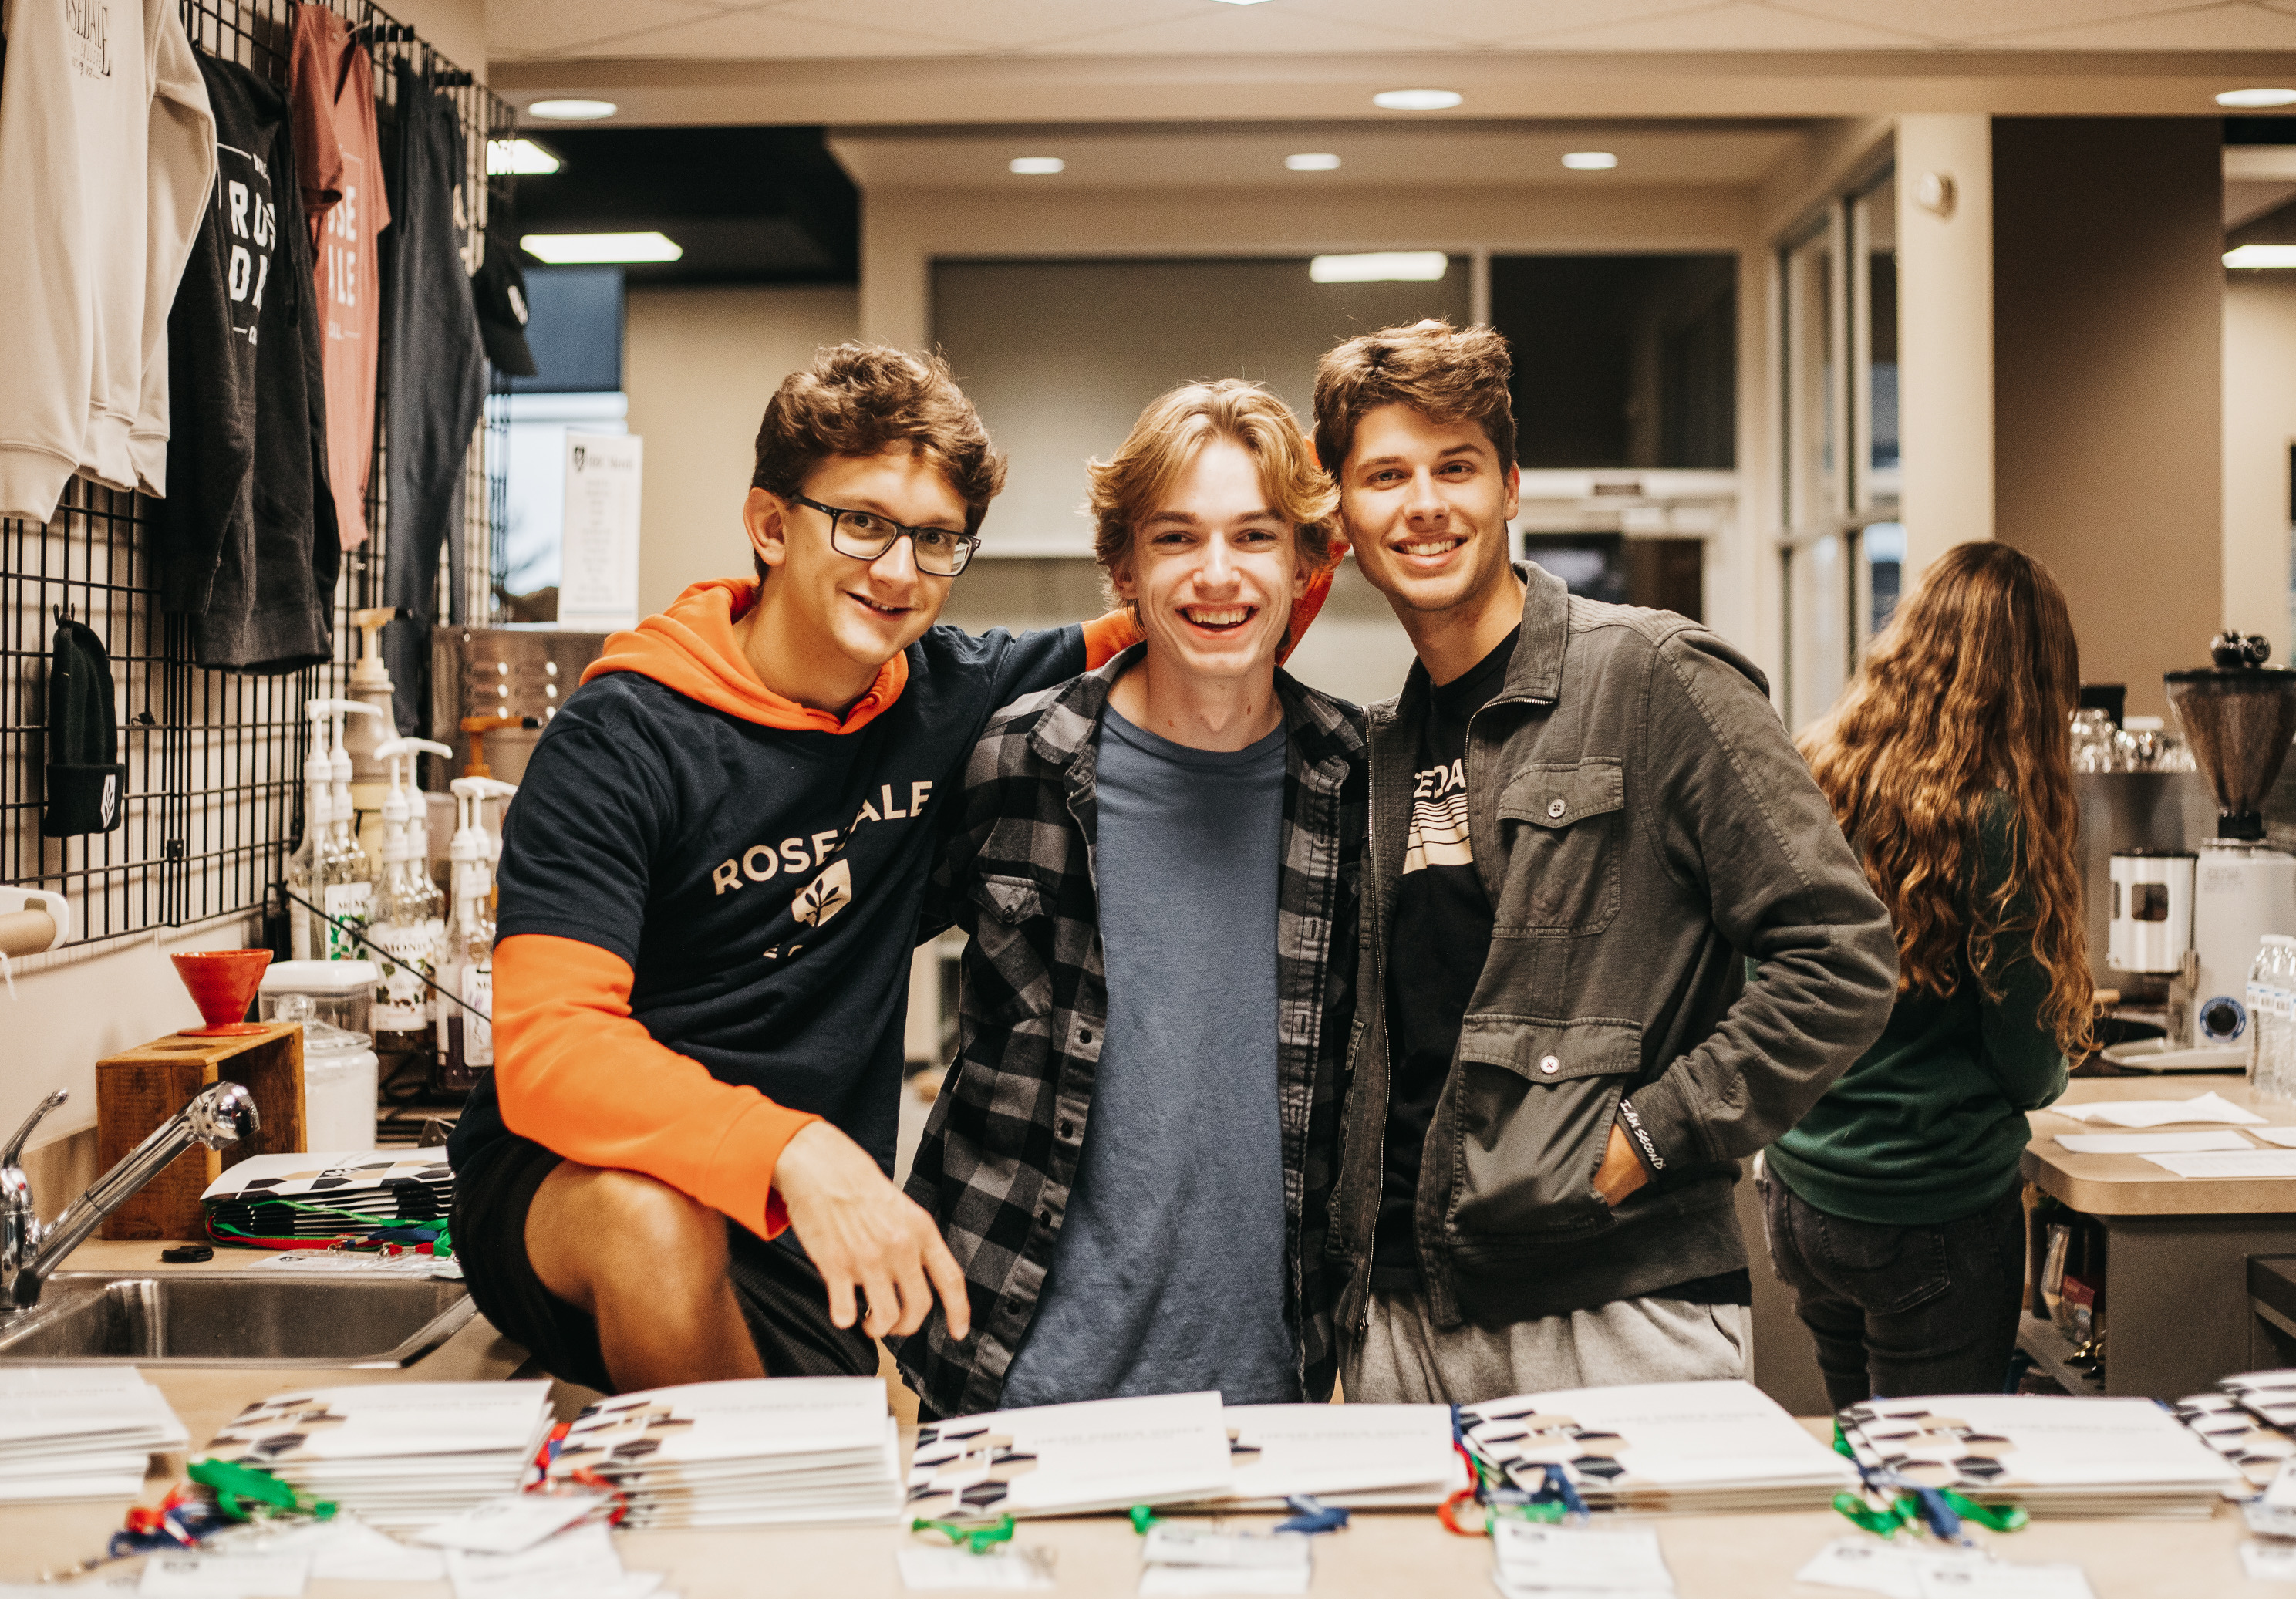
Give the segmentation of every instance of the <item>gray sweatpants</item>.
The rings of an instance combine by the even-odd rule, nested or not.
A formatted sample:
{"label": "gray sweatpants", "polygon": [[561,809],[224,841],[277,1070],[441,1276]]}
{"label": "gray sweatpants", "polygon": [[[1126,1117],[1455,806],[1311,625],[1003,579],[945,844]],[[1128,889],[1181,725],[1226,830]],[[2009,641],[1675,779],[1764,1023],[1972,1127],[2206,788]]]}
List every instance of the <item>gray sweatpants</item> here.
{"label": "gray sweatpants", "polygon": [[1430,1321],[1422,1293],[1373,1294],[1365,1325],[1341,1335],[1343,1398],[1351,1402],[1470,1404],[1519,1394],[1596,1386],[1743,1378],[1748,1312],[1742,1307],[1661,1299],[1622,1300],[1593,1308],[1488,1329],[1469,1324],[1441,1331]]}

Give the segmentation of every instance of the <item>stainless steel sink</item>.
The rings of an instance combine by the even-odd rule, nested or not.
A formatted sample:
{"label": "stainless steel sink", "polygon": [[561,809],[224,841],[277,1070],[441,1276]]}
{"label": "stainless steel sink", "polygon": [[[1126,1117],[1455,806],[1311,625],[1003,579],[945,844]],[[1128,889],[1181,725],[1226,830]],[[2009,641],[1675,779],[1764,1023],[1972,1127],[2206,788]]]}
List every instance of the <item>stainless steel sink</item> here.
{"label": "stainless steel sink", "polygon": [[231,1272],[144,1274],[59,1273],[49,1278],[38,1307],[0,1320],[0,1360],[62,1363],[117,1362],[164,1366],[278,1365],[324,1368],[398,1368],[411,1365],[454,1335],[475,1313],[465,1286],[457,1281],[378,1277],[369,1280]]}

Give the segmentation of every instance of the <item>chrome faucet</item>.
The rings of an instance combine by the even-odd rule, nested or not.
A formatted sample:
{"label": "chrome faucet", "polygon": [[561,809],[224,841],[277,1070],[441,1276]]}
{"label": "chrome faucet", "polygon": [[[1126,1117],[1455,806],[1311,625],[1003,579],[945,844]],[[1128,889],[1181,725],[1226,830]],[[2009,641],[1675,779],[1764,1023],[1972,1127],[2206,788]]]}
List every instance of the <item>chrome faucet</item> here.
{"label": "chrome faucet", "polygon": [[29,1136],[45,1116],[68,1099],[68,1090],[55,1089],[33,1111],[0,1153],[0,1319],[37,1305],[45,1282],[61,1262],[112,1212],[195,1143],[214,1150],[253,1134],[260,1125],[256,1105],[244,1086],[224,1081],[204,1088],[47,1224],[41,1224],[29,1182],[18,1162]]}

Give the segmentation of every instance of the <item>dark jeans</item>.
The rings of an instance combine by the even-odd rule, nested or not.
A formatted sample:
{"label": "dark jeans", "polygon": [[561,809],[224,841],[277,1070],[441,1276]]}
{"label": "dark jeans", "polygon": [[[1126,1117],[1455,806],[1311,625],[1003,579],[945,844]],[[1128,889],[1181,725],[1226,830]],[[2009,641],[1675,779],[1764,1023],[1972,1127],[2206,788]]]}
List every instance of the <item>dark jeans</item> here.
{"label": "dark jeans", "polygon": [[1837,1410],[1869,1398],[2002,1391],[2005,1389],[2024,1289],[2024,1218],[2017,1188],[1979,1211],[1938,1225],[1901,1226],[1870,1224],[1832,1216],[1808,1203],[1773,1177],[1760,1183],[1766,1235],[1777,1276],[1797,1292],[1797,1312],[1812,1334],[1829,1400]]}

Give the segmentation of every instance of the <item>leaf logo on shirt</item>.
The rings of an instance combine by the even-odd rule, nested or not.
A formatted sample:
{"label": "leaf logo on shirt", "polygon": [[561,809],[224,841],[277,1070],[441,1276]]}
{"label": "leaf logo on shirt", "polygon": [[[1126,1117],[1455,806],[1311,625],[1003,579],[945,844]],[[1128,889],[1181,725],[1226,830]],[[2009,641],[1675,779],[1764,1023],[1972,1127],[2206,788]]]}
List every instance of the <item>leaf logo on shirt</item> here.
{"label": "leaf logo on shirt", "polygon": [[841,858],[830,865],[818,877],[797,895],[792,904],[792,914],[799,924],[816,928],[823,925],[853,900],[849,863]]}

